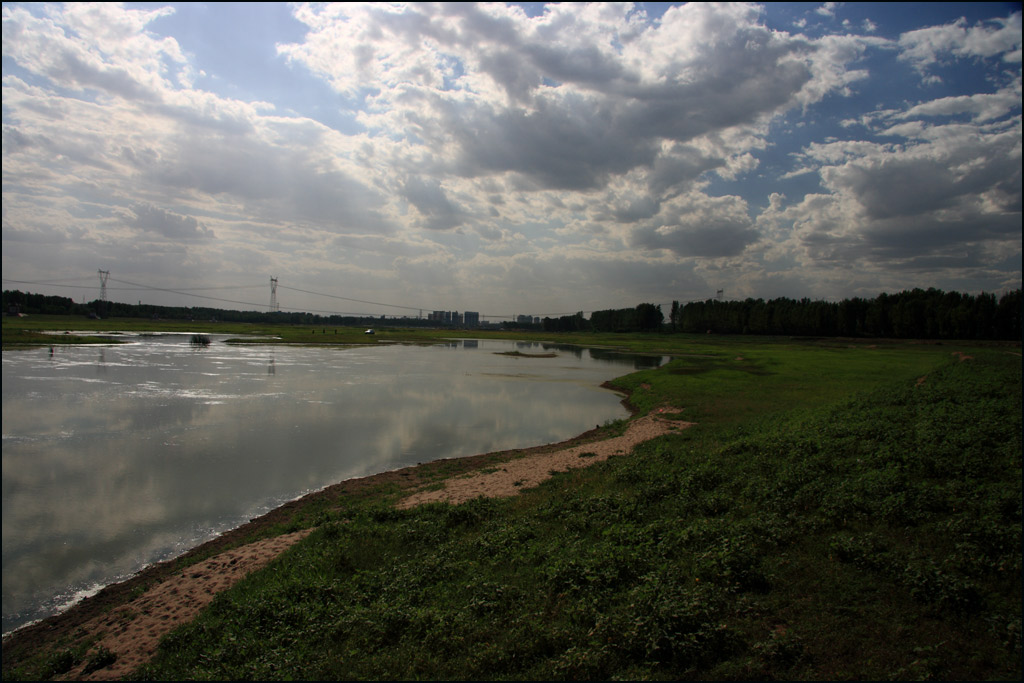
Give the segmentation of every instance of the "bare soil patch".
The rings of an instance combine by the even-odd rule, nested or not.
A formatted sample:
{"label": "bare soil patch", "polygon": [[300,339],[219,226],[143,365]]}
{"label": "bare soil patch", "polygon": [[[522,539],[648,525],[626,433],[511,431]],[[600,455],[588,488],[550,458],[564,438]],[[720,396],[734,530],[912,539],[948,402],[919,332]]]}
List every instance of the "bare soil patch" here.
{"label": "bare soil patch", "polygon": [[81,663],[63,677],[69,680],[116,680],[132,672],[155,655],[160,638],[178,626],[191,620],[220,592],[229,588],[250,572],[267,564],[290,546],[310,533],[308,529],[256,542],[226,551],[185,569],[183,574],[169,578],[153,587],[140,596],[105,614],[97,615],[82,625],[81,629],[90,634],[102,634],[95,649],[105,649],[117,656],[112,664],[85,674],[88,662]]}
{"label": "bare soil patch", "polygon": [[655,413],[631,422],[623,435],[592,442],[579,444],[552,452],[532,452],[489,471],[476,471],[463,476],[444,480],[444,488],[418,491],[399,501],[398,507],[403,509],[426,503],[442,501],[457,504],[479,497],[503,497],[515,495],[522,490],[536,486],[556,473],[590,465],[616,455],[629,453],[638,444],[669,432],[690,426],[692,423],[669,420],[661,415],[665,412],[679,412],[672,409],[663,409],[662,413]]}

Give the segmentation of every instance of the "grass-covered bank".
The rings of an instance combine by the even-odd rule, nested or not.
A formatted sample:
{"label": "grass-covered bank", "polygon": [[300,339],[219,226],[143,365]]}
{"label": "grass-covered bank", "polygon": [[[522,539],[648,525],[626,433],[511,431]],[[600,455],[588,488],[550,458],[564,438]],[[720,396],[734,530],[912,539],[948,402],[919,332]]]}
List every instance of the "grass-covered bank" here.
{"label": "grass-covered bank", "polygon": [[521,498],[397,512],[385,504],[341,505],[308,541],[216,602],[200,620],[169,637],[158,661],[143,673],[155,678],[953,678],[1013,678],[1020,673],[1021,574],[1020,357],[992,353],[938,367],[921,382],[900,380],[847,401],[724,428],[697,428],[644,445],[633,455],[560,477]]}
{"label": "grass-covered bank", "polygon": [[[202,320],[189,321],[130,318],[89,319],[84,317],[49,315],[1,318],[3,346],[44,345],[62,343],[108,343],[117,336],[97,337],[87,335],[120,331],[141,333],[186,332],[201,334],[236,335],[246,343],[334,345],[405,343],[436,343],[455,338],[497,339],[550,344],[572,344],[640,353],[710,355],[721,361],[745,350],[771,348],[867,349],[896,350],[911,347],[919,349],[948,346],[959,348],[963,345],[1019,348],[1019,343],[995,341],[987,342],[965,342],[935,341],[919,343],[912,340],[884,340],[864,338],[835,338],[747,335],[720,335],[656,332],[649,333],[549,332],[515,330],[420,328],[381,325],[374,328],[375,334],[367,336],[365,327],[233,322]],[[76,337],[66,331],[85,333]],[[63,334],[42,334],[56,331]]]}
{"label": "grass-covered bank", "polygon": [[[260,337],[258,343],[271,343],[332,344],[346,345],[385,342],[430,342],[442,338],[434,331],[396,328],[385,334],[371,336],[364,334],[366,328],[312,326],[276,324],[262,324],[200,320],[186,322],[178,320],[152,320],[133,318],[92,319],[68,316],[35,315],[18,318],[2,318],[3,347],[72,343],[111,343],[117,336],[100,337],[88,336],[88,332],[131,332],[156,334],[174,332],[189,332],[200,334],[236,335],[241,338]],[[64,334],[42,334],[48,332],[66,330],[81,332],[79,336]],[[248,339],[248,344],[258,342]]]}
{"label": "grass-covered bank", "polygon": [[[259,678],[1011,678],[1020,673],[1021,441],[1020,350],[903,345],[875,348],[733,339],[703,342],[661,370],[636,373],[617,381],[642,411],[664,404],[681,405],[698,427],[645,444],[633,454],[557,477],[515,499],[395,511],[399,488],[392,486],[297,508],[291,526],[319,526],[310,538],[215,601],[200,619],[168,637],[160,657],[140,674],[161,679]],[[10,663],[5,642],[4,678],[50,676],[56,662],[89,654],[56,649]]]}

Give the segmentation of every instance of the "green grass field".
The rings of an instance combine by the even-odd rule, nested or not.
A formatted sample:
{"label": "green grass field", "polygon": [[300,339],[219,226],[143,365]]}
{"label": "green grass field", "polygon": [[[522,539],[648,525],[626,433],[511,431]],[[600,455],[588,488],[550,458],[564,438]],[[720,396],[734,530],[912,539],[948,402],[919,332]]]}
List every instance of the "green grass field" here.
{"label": "green grass field", "polygon": [[[394,488],[343,497],[297,514],[291,527],[316,526],[318,530],[273,563],[219,596],[198,619],[165,637],[158,658],[136,674],[149,679],[893,679],[1020,679],[1021,667],[1021,360],[1019,346],[977,346],[819,340],[583,334],[579,342],[677,355],[670,364],[615,380],[640,413],[671,404],[698,426],[642,444],[633,453],[560,475],[515,498],[396,510]],[[9,666],[5,652],[4,679],[49,677],[59,652],[40,652]]]}

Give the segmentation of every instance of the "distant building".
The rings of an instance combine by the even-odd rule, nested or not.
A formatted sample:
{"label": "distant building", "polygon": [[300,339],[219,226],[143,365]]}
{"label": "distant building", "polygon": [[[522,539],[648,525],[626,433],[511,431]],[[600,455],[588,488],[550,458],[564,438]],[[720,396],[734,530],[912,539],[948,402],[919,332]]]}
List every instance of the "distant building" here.
{"label": "distant building", "polygon": [[463,316],[456,311],[434,311],[428,315],[427,320],[445,325],[452,325],[457,326],[462,324],[463,320]]}
{"label": "distant building", "polygon": [[463,315],[464,323],[465,327],[478,327],[480,324],[480,316],[479,312],[466,311]]}

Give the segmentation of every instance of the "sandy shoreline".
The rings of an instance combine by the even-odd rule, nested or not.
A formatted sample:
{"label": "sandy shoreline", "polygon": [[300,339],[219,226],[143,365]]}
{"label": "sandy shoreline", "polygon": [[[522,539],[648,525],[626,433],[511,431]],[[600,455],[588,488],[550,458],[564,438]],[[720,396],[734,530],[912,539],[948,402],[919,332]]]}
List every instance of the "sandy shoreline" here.
{"label": "sandy shoreline", "polygon": [[86,662],[81,662],[57,678],[68,680],[113,680],[130,672],[153,657],[161,636],[195,617],[219,592],[226,589],[250,572],[261,567],[313,530],[309,528],[261,539],[270,528],[288,524],[311,505],[329,504],[343,496],[371,494],[382,486],[407,492],[396,505],[402,509],[440,500],[457,504],[481,496],[494,497],[511,496],[534,486],[558,472],[599,462],[614,455],[629,453],[639,443],[691,425],[668,418],[678,410],[665,408],[630,422],[622,435],[609,436],[600,428],[556,444],[435,461],[341,482],[283,505],[172,560],[147,567],[128,580],[107,587],[64,612],[17,630],[3,639],[4,668],[40,650],[61,643],[61,648],[90,636],[100,636],[91,652],[101,646],[116,654],[116,661],[85,674]]}
{"label": "sandy shoreline", "polygon": [[456,504],[468,501],[478,497],[507,497],[536,486],[556,473],[587,466],[616,455],[629,453],[638,444],[677,429],[688,427],[692,424],[667,419],[664,415],[676,411],[669,409],[661,410],[630,422],[624,435],[579,444],[549,452],[531,453],[509,461],[498,467],[487,470],[477,470],[466,475],[445,480],[443,488],[418,491],[406,496],[397,503],[397,507],[404,509],[427,503],[443,501]]}

